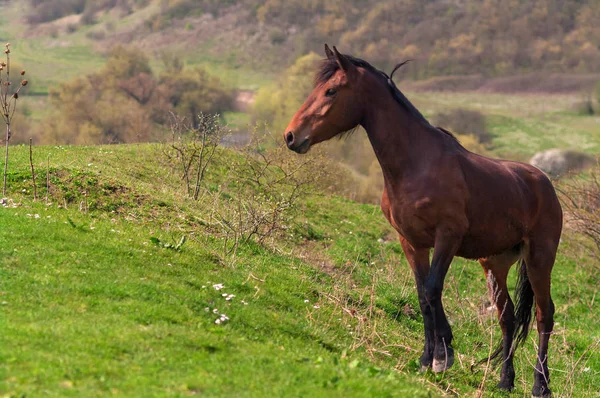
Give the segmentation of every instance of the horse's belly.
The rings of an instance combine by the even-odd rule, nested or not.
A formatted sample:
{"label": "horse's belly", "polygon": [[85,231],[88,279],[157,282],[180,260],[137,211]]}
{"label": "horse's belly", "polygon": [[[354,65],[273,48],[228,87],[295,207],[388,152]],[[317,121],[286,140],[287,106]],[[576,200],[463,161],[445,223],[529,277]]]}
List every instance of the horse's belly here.
{"label": "horse's belly", "polygon": [[[492,234],[484,235],[466,235],[463,239],[460,247],[457,252],[458,256],[471,259],[476,259],[483,258],[498,254],[510,249],[522,242],[523,238],[522,234],[514,232],[508,232],[500,236]],[[493,239],[490,235],[494,235]]]}

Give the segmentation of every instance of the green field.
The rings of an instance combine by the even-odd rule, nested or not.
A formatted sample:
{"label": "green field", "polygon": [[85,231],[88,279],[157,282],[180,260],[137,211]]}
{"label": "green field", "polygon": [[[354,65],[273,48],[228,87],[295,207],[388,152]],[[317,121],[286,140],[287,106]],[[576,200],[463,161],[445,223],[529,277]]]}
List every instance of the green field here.
{"label": "green field", "polygon": [[486,123],[492,137],[490,149],[497,156],[527,161],[536,152],[553,148],[571,149],[592,154],[600,154],[600,116],[583,116],[574,111],[574,106],[582,97],[577,94],[563,95],[540,94],[497,94],[473,92],[451,93],[441,93],[435,92],[427,93],[419,92],[406,94],[427,117],[439,112],[444,112],[454,108],[469,109],[481,112],[486,118]]}
{"label": "green field", "polygon": [[[358,204],[336,196],[314,194],[304,197],[289,232],[266,246],[251,242],[241,245],[235,257],[223,252],[223,238],[208,231],[199,220],[206,218],[207,205],[185,198],[178,178],[160,162],[160,148],[149,144],[102,147],[35,147],[40,201],[32,201],[27,147],[12,148],[9,206],[0,208],[0,396],[308,396],[422,396],[465,395],[506,396],[495,390],[499,372],[480,367],[471,372],[471,363],[485,357],[500,336],[494,312],[485,310],[488,305],[483,273],[477,263],[456,259],[446,280],[445,303],[455,335],[456,365],[443,375],[419,374],[418,359],[422,345],[422,323],[411,272],[378,207]],[[575,256],[563,242],[553,276],[553,294],[557,309],[555,333],[550,348],[551,385],[557,396],[596,397],[600,392],[600,321],[597,316],[596,287],[599,281],[585,257]],[[530,395],[536,339],[530,339],[516,354],[516,396]],[[206,178],[209,186],[223,179],[235,152],[224,150]],[[50,204],[46,204],[46,160],[50,159]],[[155,242],[176,244],[184,235],[188,239],[178,251]],[[214,323],[223,313],[229,318],[222,323]]]}
{"label": "green field", "polygon": [[[33,150],[39,200],[33,200],[28,147],[11,146],[8,199],[0,205],[0,397],[135,397],[236,396],[327,397],[530,396],[537,341],[536,329],[515,356],[516,388],[512,396],[498,391],[499,370],[470,366],[487,355],[501,338],[495,310],[491,309],[480,264],[456,258],[447,277],[443,300],[455,337],[456,364],[444,374],[420,373],[423,327],[413,277],[394,233],[377,206],[356,203],[325,188],[314,188],[290,210],[295,217],[272,239],[242,243],[232,255],[230,238],[215,227],[212,195],[236,203],[236,182],[230,172],[243,155],[235,150],[220,148],[201,188],[210,194],[197,202],[186,196],[179,173],[166,165],[161,144],[97,146],[37,146]],[[551,148],[569,148],[597,155],[600,151],[600,116],[582,116],[573,109],[581,95],[406,92],[408,98],[429,118],[457,107],[482,112],[492,139],[486,149],[494,156],[526,161],[536,152]],[[555,328],[550,344],[551,389],[560,397],[600,397],[600,324],[597,293],[600,280],[599,265],[576,249],[568,229],[561,244],[553,275],[552,293],[556,307]],[[89,32],[110,29],[117,37],[156,13],[159,2],[123,17],[111,12],[101,15],[97,24],[53,34],[34,32],[22,21],[24,1],[0,5],[0,38],[11,42],[15,63],[25,67],[31,83],[19,101],[34,126],[50,114],[47,92],[58,84],[99,70],[105,62],[108,43],[91,40]],[[149,53],[155,74],[163,69],[158,52],[166,48],[190,66],[203,66],[232,89],[257,90],[285,78],[270,71],[246,66],[239,61],[240,50],[222,43],[223,53],[215,57],[212,39],[205,39],[194,52],[163,42]],[[232,130],[247,131],[253,116],[232,110],[221,115]],[[516,279],[512,270],[509,282],[512,291]]]}

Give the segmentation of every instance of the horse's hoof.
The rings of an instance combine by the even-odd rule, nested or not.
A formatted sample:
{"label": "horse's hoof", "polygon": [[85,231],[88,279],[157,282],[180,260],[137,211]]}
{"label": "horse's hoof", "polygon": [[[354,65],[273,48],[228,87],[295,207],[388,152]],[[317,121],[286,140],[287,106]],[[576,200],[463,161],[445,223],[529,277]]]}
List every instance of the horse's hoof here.
{"label": "horse's hoof", "polygon": [[430,366],[428,366],[422,365],[420,369],[419,373],[423,373],[428,372],[426,371],[432,367]]}
{"label": "horse's hoof", "polygon": [[454,361],[454,356],[452,355],[448,355],[447,358],[441,359],[439,360],[434,358],[433,362],[432,367],[433,372],[437,373],[441,373],[445,371],[451,367],[453,365]]}
{"label": "horse's hoof", "polygon": [[497,385],[497,388],[503,391],[510,392],[512,392],[514,385],[510,383],[506,382],[507,383],[501,382]]}
{"label": "horse's hoof", "polygon": [[550,398],[552,397],[552,393],[550,389],[546,387],[547,388],[534,387],[532,393],[532,398]]}

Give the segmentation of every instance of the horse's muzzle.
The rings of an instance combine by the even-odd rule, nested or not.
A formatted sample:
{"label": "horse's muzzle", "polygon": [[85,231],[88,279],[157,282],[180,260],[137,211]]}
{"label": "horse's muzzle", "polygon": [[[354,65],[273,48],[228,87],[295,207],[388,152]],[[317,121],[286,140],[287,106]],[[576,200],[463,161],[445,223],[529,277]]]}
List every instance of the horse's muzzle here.
{"label": "horse's muzzle", "polygon": [[293,133],[290,130],[285,136],[286,145],[289,149],[294,151],[300,154],[304,154],[309,150],[310,146],[310,141],[307,137],[299,143]]}

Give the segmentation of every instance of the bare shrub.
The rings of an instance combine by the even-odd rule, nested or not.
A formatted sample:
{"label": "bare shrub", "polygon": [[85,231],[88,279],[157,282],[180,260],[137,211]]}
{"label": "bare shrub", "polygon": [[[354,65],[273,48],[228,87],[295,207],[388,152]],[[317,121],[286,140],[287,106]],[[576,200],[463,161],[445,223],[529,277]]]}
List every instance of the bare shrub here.
{"label": "bare shrub", "polygon": [[482,113],[472,110],[458,108],[447,112],[435,114],[432,119],[435,124],[462,135],[471,135],[477,137],[478,141],[482,143],[486,143],[490,141],[491,137],[487,129],[485,117]]}
{"label": "bare shrub", "polygon": [[[227,150],[218,147],[223,137],[229,130],[219,124],[218,116],[200,115],[200,127],[194,128],[173,116],[173,140],[164,147],[163,153],[168,162],[177,169],[190,197],[198,201],[209,216],[200,222],[215,236],[223,239],[223,254],[235,256],[240,245],[253,241],[261,244],[274,243],[277,237],[279,242],[284,242],[297,222],[296,218],[300,215],[300,204],[308,194],[319,194],[340,189],[337,184],[345,185],[343,171],[319,153],[298,156],[291,153],[283,144],[268,133],[260,133],[257,127],[251,132],[252,138],[248,144],[237,150]],[[211,164],[215,165],[214,172],[206,173]]]}
{"label": "bare shrub", "polygon": [[[0,104],[2,111],[2,118],[6,126],[5,145],[5,152],[3,180],[3,196],[6,196],[7,182],[7,175],[9,156],[9,143],[12,135],[11,126],[16,109],[17,102],[21,89],[27,85],[29,81],[22,79],[17,89],[13,88],[10,78],[11,66],[11,55],[10,43],[6,43],[4,52],[6,60],[0,63]],[[25,74],[25,69],[19,73],[22,78]]]}
{"label": "bare shrub", "polygon": [[180,170],[181,178],[184,182],[187,194],[195,200],[199,197],[201,185],[207,169],[214,157],[218,146],[224,137],[229,133],[228,129],[220,124],[219,114],[211,115],[199,114],[196,124],[171,112],[170,117],[171,142],[164,147],[163,152],[166,158],[173,167]]}
{"label": "bare shrub", "polygon": [[557,188],[563,207],[565,214],[565,224],[567,228],[583,238],[574,242],[577,249],[582,249],[595,259],[600,260],[600,165],[597,165],[588,173],[584,176],[576,177],[562,182]]}
{"label": "bare shrub", "polygon": [[229,254],[235,254],[240,244],[246,243],[252,239],[262,244],[268,239],[280,235],[291,228],[298,213],[300,201],[310,193],[316,192],[331,186],[335,178],[328,160],[317,154],[310,154],[306,156],[295,156],[281,143],[269,134],[261,134],[255,129],[250,143],[237,152],[237,156],[232,159],[226,183],[216,194],[211,205],[212,218],[225,236],[224,250]]}
{"label": "bare shrub", "polygon": [[[274,137],[268,132],[259,131],[258,125],[252,130],[250,143],[236,150],[227,150],[219,146],[231,130],[221,125],[218,115],[199,115],[197,128],[190,122],[172,113],[171,118],[171,140],[162,146],[162,157],[179,176],[186,193],[202,207],[207,215],[207,220],[200,220],[200,224],[207,228],[211,236],[223,238],[223,251],[225,255],[235,255],[240,245],[253,241],[261,244],[274,243],[276,238],[286,238],[297,222],[296,217],[301,216],[300,204],[307,195],[322,195],[328,192],[339,192],[351,185],[346,171],[318,151],[302,156],[292,154],[278,137]],[[283,243],[287,239],[277,239]]]}

